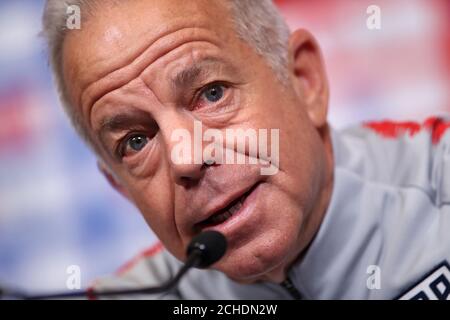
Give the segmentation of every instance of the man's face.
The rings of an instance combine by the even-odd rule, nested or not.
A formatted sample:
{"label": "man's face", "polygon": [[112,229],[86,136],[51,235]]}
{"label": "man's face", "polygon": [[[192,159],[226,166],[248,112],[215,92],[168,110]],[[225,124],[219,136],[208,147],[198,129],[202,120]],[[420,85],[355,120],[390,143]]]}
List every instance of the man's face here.
{"label": "man's face", "polygon": [[[227,254],[213,267],[240,281],[252,281],[266,278],[284,268],[306,247],[321,220],[313,215],[322,201],[324,184],[328,164],[325,145],[301,95],[303,79],[293,80],[287,87],[281,84],[264,58],[257,55],[250,45],[238,38],[223,3],[216,1],[153,1],[135,0],[112,7],[105,6],[96,10],[79,31],[70,31],[63,48],[64,74],[70,99],[80,114],[110,173],[109,178],[114,186],[139,208],[148,224],[170,252],[181,260],[185,260],[185,248],[193,237],[203,230],[215,229],[224,233],[229,243]],[[192,163],[177,164],[172,161],[172,151],[179,141],[171,139],[175,130],[186,129],[194,136],[194,120],[201,122],[203,130],[214,127],[225,134],[225,129],[279,129],[279,157],[278,174],[261,175],[261,164],[223,164],[205,165]],[[237,212],[223,221],[212,218],[238,202]],[[248,148],[242,151],[231,145],[231,151],[250,157]]]}

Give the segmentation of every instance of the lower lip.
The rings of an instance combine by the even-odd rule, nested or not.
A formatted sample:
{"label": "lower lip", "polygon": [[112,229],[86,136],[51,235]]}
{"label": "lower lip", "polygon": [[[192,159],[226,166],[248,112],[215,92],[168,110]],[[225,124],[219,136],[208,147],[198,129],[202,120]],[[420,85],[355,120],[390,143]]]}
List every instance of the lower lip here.
{"label": "lower lip", "polygon": [[249,220],[256,210],[255,210],[257,199],[261,186],[259,183],[254,189],[246,198],[241,208],[234,214],[229,218],[220,224],[211,227],[207,227],[202,231],[211,230],[220,232],[227,237],[243,226],[247,220]]}

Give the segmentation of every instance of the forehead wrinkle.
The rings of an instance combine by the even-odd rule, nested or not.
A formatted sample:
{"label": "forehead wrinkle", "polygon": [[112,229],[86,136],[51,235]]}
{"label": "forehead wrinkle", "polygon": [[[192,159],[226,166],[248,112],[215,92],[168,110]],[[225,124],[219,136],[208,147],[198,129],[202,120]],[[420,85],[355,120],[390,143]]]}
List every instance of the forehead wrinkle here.
{"label": "forehead wrinkle", "polygon": [[[90,124],[96,133],[100,132],[101,126],[107,124],[108,119],[112,119],[117,115],[139,114],[140,119],[146,118],[148,114],[153,114],[150,110],[139,107],[139,101],[141,101],[141,94],[146,95],[146,105],[161,104],[157,96],[151,91],[149,92],[146,85],[138,78],[132,80],[130,83],[107,95],[98,100],[94,105]],[[146,92],[142,93],[142,89],[146,89]],[[123,119],[118,118],[122,122]]]}
{"label": "forehead wrinkle", "polygon": [[[119,88],[125,85],[130,81],[140,76],[147,68],[172,51],[186,44],[193,42],[205,42],[220,45],[213,37],[205,33],[197,35],[191,31],[195,29],[201,32],[209,30],[196,27],[194,28],[183,28],[172,31],[153,41],[145,48],[132,58],[126,60],[127,64],[124,66],[117,66],[113,71],[107,72],[105,76],[85,86],[86,89],[82,90],[81,101],[82,112],[88,115],[88,123],[94,106],[97,101],[110,92]],[[168,44],[159,44],[159,42],[164,41],[167,36],[174,36],[178,33],[184,32],[188,33],[187,37],[180,36],[176,41],[172,41]],[[153,54],[149,51],[155,50],[155,46],[161,46]]]}

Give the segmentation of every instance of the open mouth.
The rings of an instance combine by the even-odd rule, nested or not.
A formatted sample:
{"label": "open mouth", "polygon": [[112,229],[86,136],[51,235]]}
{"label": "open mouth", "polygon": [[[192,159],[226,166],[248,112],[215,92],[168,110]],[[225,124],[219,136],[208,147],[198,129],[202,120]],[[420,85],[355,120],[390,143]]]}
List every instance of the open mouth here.
{"label": "open mouth", "polygon": [[259,184],[255,184],[253,187],[244,194],[230,203],[228,206],[218,211],[206,219],[197,224],[198,228],[202,229],[219,225],[231,218],[233,216],[239,213],[240,210],[243,206],[246,199],[253,191]]}

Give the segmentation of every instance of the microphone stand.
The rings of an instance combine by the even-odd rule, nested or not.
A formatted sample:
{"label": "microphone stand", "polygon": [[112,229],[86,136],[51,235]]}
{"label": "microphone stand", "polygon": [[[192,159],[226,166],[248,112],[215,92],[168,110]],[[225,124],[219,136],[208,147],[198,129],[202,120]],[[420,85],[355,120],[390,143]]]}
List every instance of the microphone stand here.
{"label": "microphone stand", "polygon": [[187,261],[174,277],[161,286],[155,287],[128,289],[121,289],[102,291],[89,290],[42,295],[27,295],[19,291],[8,290],[0,288],[0,298],[4,296],[18,299],[29,300],[67,299],[70,298],[93,297],[104,297],[120,295],[150,294],[165,293],[170,292],[177,284],[190,268],[195,267],[202,269],[207,267],[218,261],[226,253],[227,243],[226,238],[217,231],[206,231],[193,238],[187,249]]}
{"label": "microphone stand", "polygon": [[27,296],[21,295],[23,300],[38,300],[61,299],[73,298],[88,297],[106,297],[120,295],[129,295],[148,294],[167,293],[174,289],[179,281],[189,269],[198,265],[201,259],[201,251],[197,250],[192,251],[183,267],[179,270],[175,277],[171,279],[161,286],[135,289],[126,289],[110,290],[102,292],[100,291],[88,290],[55,294],[43,295]]}

